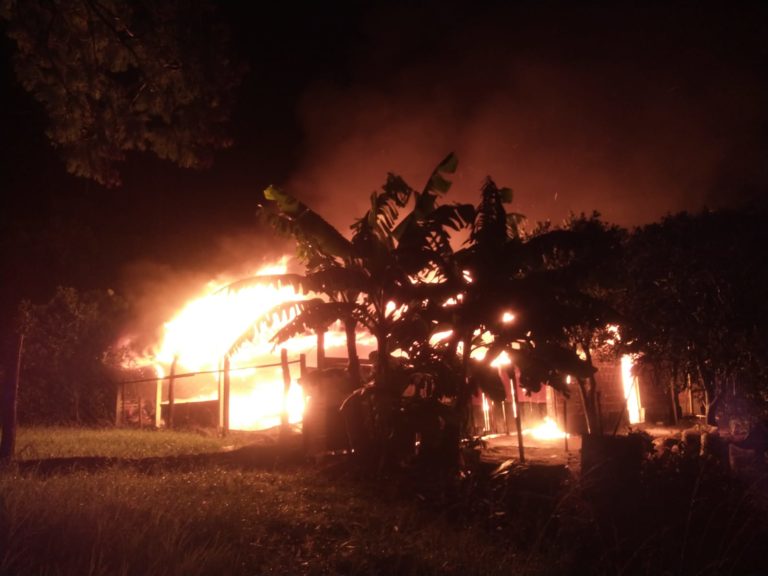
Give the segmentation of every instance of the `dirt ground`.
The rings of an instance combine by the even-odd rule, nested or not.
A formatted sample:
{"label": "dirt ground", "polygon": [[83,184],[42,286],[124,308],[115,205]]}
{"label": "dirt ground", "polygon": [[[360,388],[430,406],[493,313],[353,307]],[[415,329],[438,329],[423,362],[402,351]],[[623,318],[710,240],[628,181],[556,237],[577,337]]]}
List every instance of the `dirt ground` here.
{"label": "dirt ground", "polygon": [[[581,458],[581,435],[570,435],[567,440],[567,447],[564,439],[537,439],[525,434],[523,438],[524,455],[527,462],[537,464],[567,465],[572,473],[578,474],[580,470]],[[518,439],[515,433],[507,434],[497,434],[484,437],[484,444],[481,454],[481,459],[486,462],[501,463],[507,460],[519,461]],[[645,431],[654,438],[676,437],[680,438],[685,430],[696,428],[697,421],[687,421],[681,421],[677,426],[652,423],[646,423],[635,426],[635,429]]]}
{"label": "dirt ground", "polygon": [[[523,440],[524,456],[527,462],[539,464],[566,465],[574,473],[578,473],[580,466],[581,437],[577,435],[570,436],[567,440],[567,451],[564,439],[543,440],[524,435]],[[481,453],[481,459],[486,462],[500,463],[509,460],[519,461],[518,436],[512,432],[511,434],[493,435],[484,438],[484,446]]]}

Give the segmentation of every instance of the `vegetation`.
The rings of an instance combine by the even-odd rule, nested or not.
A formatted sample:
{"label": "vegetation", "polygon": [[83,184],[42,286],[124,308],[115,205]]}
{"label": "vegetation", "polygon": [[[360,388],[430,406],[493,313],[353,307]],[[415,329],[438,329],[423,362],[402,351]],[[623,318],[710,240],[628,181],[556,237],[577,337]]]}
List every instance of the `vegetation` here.
{"label": "vegetation", "polygon": [[[452,155],[437,166],[421,193],[393,174],[371,198],[371,209],[353,223],[350,240],[298,200],[273,188],[265,193],[271,204],[263,213],[276,229],[293,235],[306,265],[305,275],[280,275],[265,280],[292,284],[321,297],[282,304],[274,313],[299,312],[273,336],[277,342],[342,321],[348,334],[350,394],[343,406],[355,452],[349,463],[343,456],[331,467],[306,467],[283,452],[288,444],[253,447],[247,434],[228,438],[154,431],[21,429],[16,460],[0,471],[0,573],[332,573],[427,574],[562,573],[599,574],[632,573],[716,574],[761,569],[760,544],[767,535],[764,460],[742,477],[728,473],[722,453],[714,457],[682,442],[588,469],[579,482],[563,467],[511,464],[498,468],[460,457],[469,399],[478,389],[503,400],[498,372],[487,365],[503,351],[514,361],[509,375],[531,391],[545,385],[561,388],[567,374],[576,377],[591,439],[602,432],[592,357],[596,350],[628,351],[671,374],[678,387],[700,382],[708,397],[710,422],[717,423],[718,407],[745,401],[756,418],[766,406],[765,282],[751,271],[765,268],[763,214],[716,213],[680,214],[629,233],[602,222],[598,215],[575,217],[560,228],[543,225],[530,235],[521,233],[519,215],[506,211],[512,192],[486,180],[478,206],[440,204],[456,162]],[[112,347],[124,304],[112,294],[60,288],[47,304],[20,306],[20,329],[24,339],[20,412],[25,421],[99,424],[111,419],[114,403],[111,370],[121,351]],[[372,379],[363,385],[353,337],[359,325],[371,332],[378,345]],[[469,242],[458,251],[450,245],[450,232],[469,228]],[[645,444],[640,434],[622,438],[632,450]],[[450,335],[438,344],[431,337],[448,328]],[[472,360],[471,352],[484,348],[485,361]],[[261,279],[247,279],[228,288],[233,290]]]}
{"label": "vegetation", "polygon": [[[511,570],[516,560],[515,552],[478,527],[450,523],[448,518],[422,510],[391,492],[373,494],[368,488],[314,469],[261,470],[257,463],[246,459],[229,468],[210,466],[188,470],[159,466],[146,473],[119,464],[99,471],[74,471],[44,475],[5,469],[0,475],[0,574],[137,574],[332,574],[493,574]],[[57,444],[37,448],[56,457],[81,452],[82,431],[59,429],[52,431],[22,430],[21,438],[55,438]],[[180,433],[144,433],[133,438],[150,454],[167,453],[148,444],[156,435],[181,448],[177,453],[204,445]],[[125,445],[122,431],[98,431],[112,455],[133,459],[138,447]]]}
{"label": "vegetation", "polygon": [[21,355],[22,384],[19,393],[19,417],[21,422],[52,423],[103,424],[114,421],[115,399],[121,351],[116,344],[127,310],[126,303],[110,291],[80,292],[72,287],[59,287],[51,300],[43,304],[34,304],[28,301],[22,302],[19,309],[19,330],[24,339]]}
{"label": "vegetation", "polygon": [[[180,454],[221,447],[221,441],[192,434],[105,430],[55,429],[22,429],[20,442],[34,445],[38,454],[53,458],[77,454],[116,456],[119,460],[92,467],[38,467],[26,460],[0,471],[0,574],[288,574],[585,574],[589,575],[662,573],[687,574],[757,573],[764,565],[762,543],[767,535],[766,476],[756,476],[746,484],[724,475],[713,463],[685,450],[659,452],[645,462],[637,480],[619,487],[594,476],[575,484],[563,468],[548,466],[507,466],[492,474],[492,468],[479,467],[444,493],[414,478],[403,475],[363,481],[341,460],[329,466],[275,465],[257,460],[247,451],[225,465],[193,459],[178,467]],[[148,468],[137,465],[144,458],[167,455]]]}
{"label": "vegetation", "polygon": [[225,439],[212,433],[189,431],[177,431],[99,428],[74,428],[58,426],[42,427],[23,427],[18,430],[17,445],[17,460],[26,461],[53,458],[71,458],[98,457],[132,459],[208,453],[237,448],[253,442],[253,436],[248,433],[230,433]]}
{"label": "vegetation", "polygon": [[139,6],[122,0],[61,2],[3,0],[0,4],[0,17],[5,21],[6,33],[16,46],[15,71],[21,85],[44,107],[48,121],[47,136],[65,160],[68,171],[111,187],[120,183],[119,165],[130,151],[147,151],[184,167],[201,167],[210,163],[213,151],[231,144],[226,129],[234,99],[234,89],[240,84],[244,69],[232,58],[229,35],[211,3],[201,2],[191,6],[168,1]]}
{"label": "vegetation", "polygon": [[[566,230],[543,230],[529,239],[520,234],[521,215],[505,211],[513,193],[488,179],[482,190],[478,207],[437,203],[450,187],[448,177],[456,168],[456,158],[451,154],[436,167],[421,193],[391,173],[381,191],[371,194],[371,209],[353,222],[349,240],[308,207],[286,193],[270,188],[265,192],[267,221],[277,230],[294,236],[307,269],[306,276],[282,276],[271,280],[290,283],[328,297],[284,304],[269,313],[270,318],[292,309],[299,313],[273,336],[279,342],[304,331],[322,331],[334,320],[344,321],[347,331],[352,385],[360,383],[354,339],[357,324],[374,336],[377,344],[375,368],[371,383],[351,396],[345,407],[366,403],[367,438],[354,447],[358,454],[373,450],[380,463],[390,444],[403,434],[423,436],[441,429],[446,437],[435,442],[455,448],[441,450],[442,457],[457,460],[459,436],[469,434],[468,406],[478,387],[498,401],[505,397],[497,372],[486,366],[503,352],[515,361],[509,374],[530,391],[547,384],[564,390],[567,374],[578,378],[591,428],[599,433],[591,351],[592,340],[615,316],[605,300],[605,279],[616,262],[620,233],[595,217],[575,219]],[[450,243],[450,233],[470,228],[468,246],[456,252]],[[484,362],[470,359],[473,352],[482,348],[488,351]],[[430,343],[435,332],[450,332],[442,344]],[[411,383],[419,389],[414,399],[402,397]],[[514,322],[504,322],[504,313],[514,313]],[[402,447],[415,445],[403,438]],[[591,380],[588,392],[582,381]]]}
{"label": "vegetation", "polygon": [[627,243],[622,295],[617,304],[625,319],[621,327],[629,350],[638,353],[643,361],[663,369],[678,390],[693,385],[706,394],[708,423],[716,425],[721,407],[733,414],[755,418],[765,418],[768,413],[768,334],[768,310],[765,278],[758,272],[768,265],[763,247],[768,242],[765,210],[756,209],[678,214],[640,228],[631,235]]}

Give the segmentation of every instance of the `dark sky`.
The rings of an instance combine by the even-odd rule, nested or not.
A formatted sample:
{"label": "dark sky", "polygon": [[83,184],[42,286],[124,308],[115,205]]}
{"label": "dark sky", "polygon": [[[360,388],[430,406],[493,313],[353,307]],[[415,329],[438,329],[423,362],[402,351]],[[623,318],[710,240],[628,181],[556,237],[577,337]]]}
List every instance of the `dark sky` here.
{"label": "dark sky", "polygon": [[2,127],[2,227],[6,277],[14,278],[2,297],[40,296],[57,283],[130,286],[138,277],[161,286],[239,268],[276,250],[275,240],[255,228],[253,215],[262,189],[269,184],[283,185],[343,229],[365,210],[368,196],[392,170],[419,188],[438,161],[453,150],[461,163],[449,199],[474,202],[486,175],[516,191],[514,209],[535,220],[561,221],[570,212],[599,210],[607,220],[628,226],[650,222],[669,212],[733,203],[762,194],[768,181],[765,159],[768,146],[768,7],[767,3],[419,2],[360,2],[349,8],[331,2],[232,3],[222,3],[222,13],[232,26],[242,56],[252,68],[241,90],[233,125],[234,147],[217,155],[213,169],[192,173],[155,159],[133,156],[123,169],[124,187],[111,190],[69,176],[44,138],[44,120],[38,108],[14,82],[5,39],[1,59],[3,92],[12,104],[0,108]]}

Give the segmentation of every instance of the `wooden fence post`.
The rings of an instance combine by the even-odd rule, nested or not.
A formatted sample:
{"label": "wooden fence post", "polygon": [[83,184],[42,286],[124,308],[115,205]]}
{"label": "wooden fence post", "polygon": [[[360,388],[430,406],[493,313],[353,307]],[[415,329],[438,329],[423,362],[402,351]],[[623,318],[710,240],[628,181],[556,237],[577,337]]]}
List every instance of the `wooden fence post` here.
{"label": "wooden fence post", "polygon": [[225,437],[228,434],[230,427],[230,357],[228,354],[224,357],[223,392],[223,426],[222,433]]}
{"label": "wooden fence post", "polygon": [[161,425],[162,420],[161,416],[162,404],[162,389],[163,379],[159,377],[156,381],[155,398],[155,411],[154,426],[159,429]]}
{"label": "wooden fence post", "polygon": [[287,350],[283,347],[280,354],[283,379],[283,396],[281,416],[281,433],[284,433],[288,431],[289,422],[288,413],[288,397],[291,381],[290,369],[288,363]]}
{"label": "wooden fence post", "polygon": [[174,415],[175,393],[175,375],[178,356],[174,356],[170,369],[168,395],[168,414],[167,427],[172,429],[174,426]]}
{"label": "wooden fence post", "polygon": [[125,389],[125,382],[119,382],[117,388],[116,396],[115,413],[115,426],[118,427],[122,426],[123,422],[123,409]]}

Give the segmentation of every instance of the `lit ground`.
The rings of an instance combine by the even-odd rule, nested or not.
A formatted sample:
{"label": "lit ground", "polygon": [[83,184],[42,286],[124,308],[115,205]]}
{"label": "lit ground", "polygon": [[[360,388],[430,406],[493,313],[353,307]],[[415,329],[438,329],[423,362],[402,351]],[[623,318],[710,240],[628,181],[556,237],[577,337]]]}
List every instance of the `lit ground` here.
{"label": "lit ground", "polygon": [[[580,460],[581,437],[575,435],[568,437],[568,451],[566,451],[564,439],[544,440],[532,438],[524,435],[523,440],[524,455],[527,462],[539,464],[565,464],[574,472],[578,471]],[[512,459],[519,462],[518,436],[512,433],[509,435],[493,435],[485,438],[485,446],[482,451],[481,459],[488,462],[501,462]]]}

